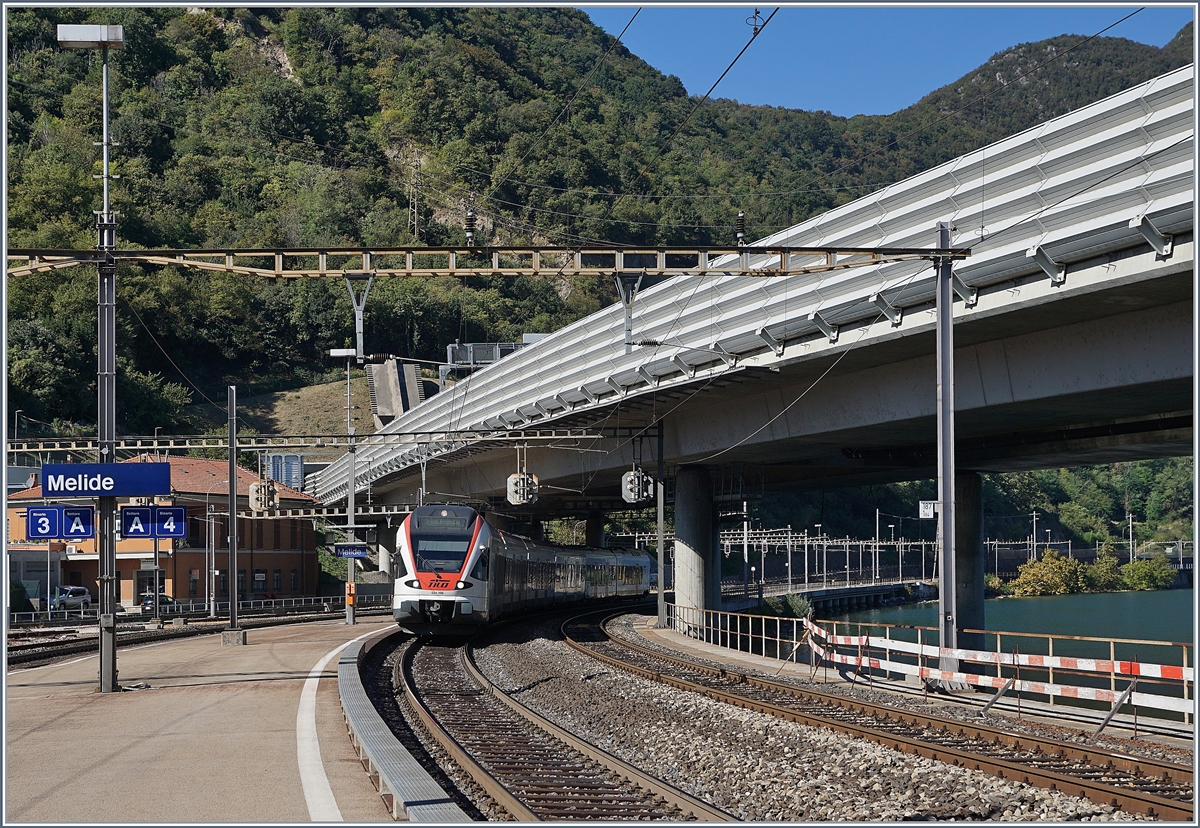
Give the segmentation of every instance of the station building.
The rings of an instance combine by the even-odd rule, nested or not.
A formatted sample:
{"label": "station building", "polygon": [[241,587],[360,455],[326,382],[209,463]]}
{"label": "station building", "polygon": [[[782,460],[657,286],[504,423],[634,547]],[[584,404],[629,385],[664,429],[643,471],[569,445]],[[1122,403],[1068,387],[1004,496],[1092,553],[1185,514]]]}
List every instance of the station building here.
{"label": "station building", "polygon": [[[229,598],[229,494],[227,461],[192,457],[143,455],[123,462],[169,462],[171,494],[152,498],[154,505],[185,506],[187,517],[187,537],[158,540],[161,591],[179,601],[206,601],[210,582],[205,576],[210,556],[214,559],[216,597],[222,601]],[[239,516],[237,520],[238,540],[238,589],[242,600],[312,596],[317,594],[319,573],[316,530],[311,518],[259,518]],[[26,507],[44,503],[40,484],[9,494],[7,521],[10,579],[39,582],[39,591],[44,593],[49,561],[49,585],[86,586],[96,602],[99,595],[98,538],[80,540],[70,544],[26,539]],[[123,606],[135,606],[143,595],[153,594],[155,549],[153,539],[121,539],[117,541],[118,599]],[[316,498],[278,482],[279,510],[312,508],[320,505]],[[248,502],[250,485],[259,481],[257,474],[238,467],[235,493],[243,505]],[[95,505],[95,500],[56,498],[54,502],[70,505]],[[132,504],[133,498],[118,498],[118,508]]]}

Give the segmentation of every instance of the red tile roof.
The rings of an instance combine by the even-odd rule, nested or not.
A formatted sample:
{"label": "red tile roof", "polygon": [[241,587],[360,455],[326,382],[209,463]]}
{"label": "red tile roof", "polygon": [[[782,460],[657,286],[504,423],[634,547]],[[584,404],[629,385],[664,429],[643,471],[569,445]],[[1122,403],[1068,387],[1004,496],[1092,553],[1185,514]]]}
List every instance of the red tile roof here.
{"label": "red tile roof", "polygon": [[[171,465],[171,493],[178,495],[228,495],[228,461],[172,455],[164,459]],[[281,501],[299,501],[306,504],[314,504],[319,502],[316,498],[281,483],[276,483]],[[236,493],[240,497],[249,495],[249,486],[260,480],[254,473],[238,466],[236,478]],[[10,494],[9,500],[42,498],[41,485]],[[142,455],[121,462],[129,463],[140,462],[154,462],[151,455]]]}

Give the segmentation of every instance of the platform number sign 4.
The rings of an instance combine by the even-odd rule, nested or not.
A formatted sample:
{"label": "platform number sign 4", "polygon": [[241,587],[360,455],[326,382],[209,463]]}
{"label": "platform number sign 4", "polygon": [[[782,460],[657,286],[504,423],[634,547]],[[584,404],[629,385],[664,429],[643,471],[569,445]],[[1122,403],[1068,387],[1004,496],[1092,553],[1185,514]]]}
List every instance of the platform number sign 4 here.
{"label": "platform number sign 4", "polygon": [[163,538],[181,538],[186,537],[186,507],[179,506],[177,507],[156,507],[154,511],[154,532],[156,537]]}

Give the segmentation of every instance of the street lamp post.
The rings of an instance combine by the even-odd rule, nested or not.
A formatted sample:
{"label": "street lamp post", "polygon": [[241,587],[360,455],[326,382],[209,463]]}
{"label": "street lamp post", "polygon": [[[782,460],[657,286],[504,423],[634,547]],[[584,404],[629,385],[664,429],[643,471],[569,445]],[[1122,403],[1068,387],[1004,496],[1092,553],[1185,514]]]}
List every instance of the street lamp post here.
{"label": "street lamp post", "polygon": [[[102,25],[58,25],[57,36],[60,46],[66,49],[100,49],[102,53],[102,172],[103,192],[102,209],[97,215],[98,249],[109,253],[98,267],[98,444],[100,464],[115,463],[115,422],[116,418],[115,299],[116,264],[112,254],[116,246],[116,225],[110,202],[109,72],[108,52],[124,46],[123,27]],[[100,594],[99,641],[99,692],[118,692],[116,656],[116,628],[117,582],[115,541],[116,519],[116,497],[99,497],[99,570]]]}
{"label": "street lamp post", "polygon": [[[359,355],[359,350],[351,348],[329,350],[330,357],[345,357],[347,361],[347,425],[348,445],[347,449],[348,469],[347,494],[347,540],[354,540],[356,527],[355,488],[355,471],[356,449],[354,441],[355,430],[351,420],[351,361]],[[356,623],[355,591],[356,559],[349,556],[346,560],[347,565],[345,607],[345,623],[352,626]],[[359,342],[361,350],[361,330]]]}

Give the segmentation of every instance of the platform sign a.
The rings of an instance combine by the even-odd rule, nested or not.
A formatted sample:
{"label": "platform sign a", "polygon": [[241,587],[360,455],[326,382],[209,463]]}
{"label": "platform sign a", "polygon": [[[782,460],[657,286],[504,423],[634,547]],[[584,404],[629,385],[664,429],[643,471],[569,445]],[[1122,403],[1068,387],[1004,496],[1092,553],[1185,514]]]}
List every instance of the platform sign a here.
{"label": "platform sign a", "polygon": [[95,537],[95,511],[93,507],[62,507],[63,518],[62,523],[62,538],[66,540],[86,539]]}
{"label": "platform sign a", "polygon": [[125,507],[120,510],[121,520],[121,534],[123,538],[153,538],[153,509],[149,507]]}
{"label": "platform sign a", "polygon": [[51,507],[31,507],[26,510],[26,538],[31,539],[57,539],[61,537],[60,531],[62,516],[62,507],[49,506]]}
{"label": "platform sign a", "polygon": [[153,536],[161,538],[186,538],[186,508],[182,506],[173,506],[171,507],[154,507],[154,515]]}

